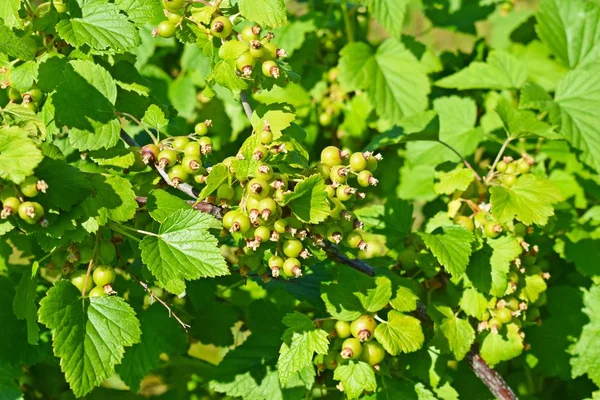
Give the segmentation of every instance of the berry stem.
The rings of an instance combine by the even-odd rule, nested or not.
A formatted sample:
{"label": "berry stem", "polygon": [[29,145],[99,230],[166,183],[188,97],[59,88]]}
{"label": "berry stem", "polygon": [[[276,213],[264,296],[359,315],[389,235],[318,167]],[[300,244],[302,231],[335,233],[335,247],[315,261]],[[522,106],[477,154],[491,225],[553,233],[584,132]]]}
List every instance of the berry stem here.
{"label": "berry stem", "polygon": [[354,41],[354,32],[351,20],[350,19],[347,3],[347,0],[342,0],[341,5],[341,7],[343,15],[344,23],[347,39],[348,42],[351,43]]}
{"label": "berry stem", "polygon": [[158,139],[152,133],[143,123],[134,116],[130,114],[125,112],[121,112],[117,111],[116,114],[120,116],[126,117],[130,119],[136,123],[139,126],[146,131],[146,132],[150,137],[153,141],[154,145],[158,143]]}
{"label": "berry stem", "polygon": [[376,314],[374,314],[373,317],[374,319],[383,324],[387,324],[387,321],[384,320]]}
{"label": "berry stem", "polygon": [[487,184],[489,183],[493,176],[497,164],[502,158],[503,154],[508,146],[512,138],[508,137],[504,142],[499,152],[486,177],[485,182]]}
{"label": "berry stem", "polygon": [[447,143],[441,140],[438,140],[439,142],[440,143],[449,149],[457,155],[462,161],[465,166],[473,172],[477,180],[480,182],[483,181],[481,177],[469,162],[455,149]]}
{"label": "berry stem", "polygon": [[90,261],[89,260],[88,266],[86,271],[86,275],[84,280],[82,294],[82,302],[86,301],[85,300],[86,290],[88,280],[92,278],[90,276],[91,274],[92,267],[94,264],[94,260],[97,252],[98,246],[101,236],[101,229],[99,229],[96,235],[96,237]]}

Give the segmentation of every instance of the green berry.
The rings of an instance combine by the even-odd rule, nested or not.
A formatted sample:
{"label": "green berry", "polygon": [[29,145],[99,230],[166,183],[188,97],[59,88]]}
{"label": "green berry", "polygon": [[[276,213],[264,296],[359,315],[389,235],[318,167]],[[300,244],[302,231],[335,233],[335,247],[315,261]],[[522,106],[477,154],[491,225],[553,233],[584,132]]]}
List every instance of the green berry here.
{"label": "green berry", "polygon": [[275,255],[274,255],[270,257],[268,261],[268,265],[270,269],[279,268],[279,269],[283,268],[284,260],[283,258]]}
{"label": "green berry", "polygon": [[362,344],[358,339],[354,338],[348,338],[343,342],[341,354],[342,358],[347,359],[358,359],[362,352]]}
{"label": "green berry", "polygon": [[375,172],[378,166],[378,162],[376,158],[372,156],[368,158],[367,163],[367,169],[372,172]]}
{"label": "green berry", "polygon": [[200,144],[196,141],[191,141],[185,146],[184,151],[184,155],[187,156],[192,156],[199,157],[201,154]]}
{"label": "green berry", "polygon": [[177,11],[182,8],[185,4],[185,0],[163,0],[164,9],[165,8],[169,11],[173,11],[171,12]]}
{"label": "green berry", "polygon": [[168,11],[166,15],[169,22],[176,25],[180,23],[182,19],[182,15],[178,14],[180,13],[172,12]]}
{"label": "green berry", "polygon": [[269,228],[265,226],[260,226],[255,229],[254,234],[255,239],[256,239],[262,242],[265,241],[269,240],[271,235],[271,232]]}
{"label": "green berry", "polygon": [[352,170],[356,172],[359,172],[367,168],[368,162],[364,155],[359,152],[355,152],[357,153],[353,153],[350,157],[349,164]]}
{"label": "green berry", "polygon": [[104,264],[111,264],[116,258],[117,253],[114,245],[111,241],[101,240],[98,244],[97,253],[97,257],[100,262]]}
{"label": "green berry", "polygon": [[202,166],[202,164],[199,156],[195,156],[185,155],[181,161],[181,166],[186,173],[189,174],[193,174],[197,173]]}
{"label": "green berry", "polygon": [[158,154],[160,153],[160,149],[156,145],[152,144],[149,144],[142,147],[141,152],[143,159],[149,163],[153,163],[153,162],[157,161]]}
{"label": "green berry", "polygon": [[21,100],[22,98],[21,94],[18,90],[14,88],[10,88],[8,92],[8,96],[11,101],[16,102]]}
{"label": "green berry", "polygon": [[516,174],[517,170],[516,166],[517,168],[516,162],[510,162],[507,166],[506,171],[505,169],[504,174]]}
{"label": "green berry", "polygon": [[302,274],[300,261],[296,258],[287,258],[284,263],[283,266],[283,272],[284,276],[289,277],[300,277]]}
{"label": "green berry", "polygon": [[342,339],[345,339],[351,336],[351,332],[350,323],[349,323],[345,321],[338,320],[335,324],[335,328],[337,336],[338,337]]}
{"label": "green berry", "polygon": [[261,200],[260,201],[258,205],[258,209],[261,213],[262,214],[264,219],[266,219],[276,212],[277,208],[277,204],[274,199],[268,197]]}
{"label": "green berry", "polygon": [[188,137],[186,136],[178,136],[173,139],[172,143],[172,147],[177,150],[183,151],[188,143],[190,142]]}
{"label": "green berry", "polygon": [[92,277],[88,277],[87,282],[86,281],[86,271],[78,270],[73,273],[69,278],[71,283],[82,293],[83,293],[85,287],[85,293],[89,293],[93,286],[93,282]]}
{"label": "green berry", "polygon": [[285,233],[288,225],[288,222],[284,219],[280,219],[276,221],[275,220],[274,227],[275,231],[281,234]]}
{"label": "green berry", "polygon": [[278,79],[280,75],[280,72],[278,67],[275,61],[269,60],[262,63],[261,69],[264,76],[268,77],[272,77],[276,79]]}
{"label": "green berry", "polygon": [[511,310],[505,307],[496,311],[496,315],[495,316],[502,324],[506,324],[510,322],[512,319],[512,315]]}
{"label": "green berry", "polygon": [[348,173],[348,169],[342,165],[336,165],[331,168],[330,178],[332,182],[341,183],[345,183],[347,179]]}
{"label": "green berry", "polygon": [[34,176],[28,176],[20,185],[20,189],[24,196],[27,197],[36,197],[39,192],[37,188],[37,186],[38,178]]}
{"label": "green berry", "polygon": [[39,203],[35,202],[24,202],[20,204],[18,209],[18,213],[21,219],[25,222],[29,224],[34,224],[38,222],[42,218],[44,214],[44,209]]}
{"label": "green berry", "polygon": [[351,199],[353,194],[355,193],[355,189],[354,189],[347,185],[341,185],[337,187],[336,192],[336,196],[339,200],[343,201],[347,201]]}
{"label": "green berry", "polygon": [[296,239],[292,239],[290,240],[286,240],[283,244],[282,249],[284,253],[287,257],[298,257],[303,250],[304,249],[303,245],[301,241]]}
{"label": "green berry", "polygon": [[359,248],[363,242],[363,238],[361,233],[358,231],[352,231],[345,237],[345,241],[348,247],[353,248]]}
{"label": "green berry", "polygon": [[256,25],[252,26],[247,26],[242,29],[241,33],[241,37],[243,41],[249,44],[253,41],[259,39],[259,35],[261,30],[260,26]]}
{"label": "green berry", "polygon": [[496,165],[496,170],[501,173],[504,173],[507,169],[508,165],[507,163],[503,161],[499,161]]}
{"label": "green berry", "polygon": [[273,133],[270,131],[264,130],[259,134],[259,138],[262,144],[268,145],[268,144],[272,143],[273,139]]}
{"label": "green berry", "polygon": [[223,39],[228,37],[232,31],[232,25],[231,21],[227,18],[223,16],[215,17],[211,23],[211,32],[213,36]]}
{"label": "green berry", "polygon": [[269,185],[265,180],[258,178],[254,178],[248,182],[247,186],[247,190],[250,196],[258,199],[262,199],[268,196],[270,189]]}
{"label": "green berry", "polygon": [[272,179],[273,175],[273,169],[267,164],[258,164],[255,170],[255,176],[265,181],[269,181]]}
{"label": "green berry", "polygon": [[243,73],[243,75],[247,76],[251,75],[254,67],[256,63],[256,59],[248,51],[241,54],[236,60],[236,66],[239,71]]}
{"label": "green berry", "polygon": [[526,160],[522,159],[518,161],[517,166],[517,172],[522,174],[526,174],[530,172],[531,168],[531,166]]}
{"label": "green berry", "polygon": [[381,363],[385,357],[386,353],[383,347],[378,342],[374,341],[370,341],[362,344],[361,360],[366,362],[371,365],[377,365]]}
{"label": "green berry", "polygon": [[106,296],[106,293],[103,287],[104,286],[97,286],[90,290],[88,294],[90,298],[95,297],[93,298]]}
{"label": "green berry", "polygon": [[505,306],[508,307],[511,311],[516,311],[520,309],[520,303],[518,299],[514,297],[511,297],[506,300],[507,305]]}
{"label": "green berry", "polygon": [[324,112],[319,115],[319,123],[320,125],[325,127],[330,126],[333,120],[332,116],[331,114],[327,112]]}
{"label": "green berry", "polygon": [[3,206],[2,213],[2,217],[3,219],[13,214],[18,212],[21,203],[19,199],[15,197],[8,197],[3,200],[2,205]]}
{"label": "green berry", "polygon": [[261,42],[257,40],[254,40],[250,42],[250,46],[249,51],[250,55],[256,59],[262,59],[265,55],[266,51],[264,47]]}
{"label": "green berry", "polygon": [[200,136],[205,136],[208,132],[208,127],[206,123],[204,122],[200,122],[195,125],[195,133]]}
{"label": "green berry", "polygon": [[364,314],[358,318],[351,323],[351,332],[354,337],[358,339],[362,342],[367,341],[372,339],[377,323],[371,314]]}
{"label": "green berry", "polygon": [[204,136],[200,138],[199,138],[198,142],[201,148],[208,146],[212,146],[212,140],[210,137]]}
{"label": "green berry", "polygon": [[234,221],[235,217],[237,217],[240,213],[241,212],[237,210],[234,210],[227,212],[224,216],[222,221],[223,223],[224,228],[228,230],[232,228]]}
{"label": "green berry", "polygon": [[94,282],[97,286],[102,287],[108,284],[112,284],[116,277],[115,271],[111,266],[107,265],[99,265],[94,269],[92,277]]}
{"label": "green berry", "polygon": [[276,59],[277,59],[277,50],[278,50],[276,45],[270,42],[264,40],[260,42],[263,44],[264,54],[261,60],[268,61],[272,61]]}
{"label": "green berry", "polygon": [[164,149],[159,152],[157,158],[160,166],[164,168],[167,167],[171,167],[175,165],[177,163],[178,159],[178,155],[176,151],[171,149]]}
{"label": "green berry", "polygon": [[325,189],[327,194],[330,199],[334,198],[336,194],[336,189],[332,188],[334,187],[330,185],[327,185]]}
{"label": "green berry", "polygon": [[512,174],[505,174],[504,176],[503,174],[502,181],[503,185],[507,187],[511,187],[515,184],[517,179],[516,175]]}
{"label": "green berry", "polygon": [[471,232],[473,232],[475,228],[475,226],[472,219],[466,216],[458,216],[454,219],[454,223],[459,225]]}
{"label": "green berry", "polygon": [[522,223],[515,223],[514,225],[513,232],[515,236],[523,238],[527,235],[527,230],[528,230],[527,226]]}
{"label": "green berry", "polygon": [[161,21],[156,28],[159,35],[164,38],[169,38],[174,37],[177,29],[176,25],[171,22],[167,20],[163,21]]}
{"label": "green berry", "polygon": [[222,184],[218,187],[217,192],[217,198],[226,200],[230,200],[234,198],[235,192],[234,188],[232,187],[228,184]]}
{"label": "green berry", "polygon": [[188,179],[189,175],[184,166],[180,165],[175,165],[169,169],[168,174],[169,178],[175,185],[184,182]]}
{"label": "green berry", "polygon": [[250,219],[245,215],[241,213],[239,213],[234,217],[232,223],[231,228],[230,230],[234,232],[246,233],[250,229],[251,225]]}
{"label": "green berry", "polygon": [[322,164],[330,168],[335,166],[339,166],[343,160],[341,151],[337,147],[333,146],[328,146],[322,150],[320,159]]}
{"label": "green berry", "polygon": [[358,173],[357,180],[358,184],[363,187],[368,187],[368,186],[377,184],[377,181],[373,176],[372,172],[368,170],[363,170]]}
{"label": "green berry", "polygon": [[35,86],[29,90],[25,93],[23,97],[27,97],[32,101],[36,103],[38,103],[42,101],[43,97],[43,92],[36,86]]}
{"label": "green berry", "polygon": [[501,328],[503,324],[502,323],[500,320],[494,317],[492,317],[487,321],[490,328],[494,328],[499,329]]}
{"label": "green berry", "polygon": [[489,238],[497,238],[501,233],[503,229],[501,225],[496,223],[496,222],[491,221],[491,222],[486,223],[484,227],[484,231],[485,235]]}

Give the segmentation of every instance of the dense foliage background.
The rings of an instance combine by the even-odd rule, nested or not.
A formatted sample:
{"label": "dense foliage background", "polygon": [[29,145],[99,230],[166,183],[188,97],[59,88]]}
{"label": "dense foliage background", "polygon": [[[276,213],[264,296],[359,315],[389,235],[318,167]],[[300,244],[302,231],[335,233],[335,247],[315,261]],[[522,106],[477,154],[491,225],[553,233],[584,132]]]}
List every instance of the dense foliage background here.
{"label": "dense foliage background", "polygon": [[1,0],[0,5],[0,199],[2,203],[0,235],[0,398],[9,400],[90,398],[243,399],[361,398],[378,399],[577,399],[600,398],[600,181],[600,3],[596,0],[195,0]]}

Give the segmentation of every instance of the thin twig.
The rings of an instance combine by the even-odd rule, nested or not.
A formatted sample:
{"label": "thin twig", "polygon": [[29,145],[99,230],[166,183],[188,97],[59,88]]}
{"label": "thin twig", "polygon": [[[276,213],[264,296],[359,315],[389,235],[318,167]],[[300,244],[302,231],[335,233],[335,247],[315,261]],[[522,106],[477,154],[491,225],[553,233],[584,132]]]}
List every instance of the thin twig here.
{"label": "thin twig", "polygon": [[163,168],[157,167],[156,169],[158,172],[168,185],[172,186],[191,197],[197,200],[199,192],[194,188],[190,185],[186,183],[181,183],[175,186],[168,176],[167,172]]}
{"label": "thin twig", "polygon": [[128,118],[135,122],[136,124],[146,131],[147,135],[148,134],[155,144],[158,143],[158,140],[144,124],[134,116],[128,113],[124,112],[116,112],[117,115],[120,115]]}
{"label": "thin twig", "polygon": [[332,260],[346,265],[352,268],[369,276],[374,276],[375,274],[373,267],[361,260],[356,259],[352,259],[343,254],[336,245],[326,240],[324,240],[319,246],[327,253],[328,257]]}
{"label": "thin twig", "polygon": [[507,147],[512,139],[509,136],[504,142],[491,168],[486,177],[485,181],[486,185],[491,179],[494,173],[496,165],[501,159]]}
{"label": "thin twig", "polygon": [[251,123],[253,111],[249,103],[246,93],[243,91],[241,91],[240,96],[241,103],[245,113]]}
{"label": "thin twig", "polygon": [[123,265],[122,268],[127,271],[150,296],[150,297],[155,299],[168,310],[170,316],[176,319],[176,320],[183,328],[186,332],[191,326],[182,321],[166,302],[165,302],[159,297],[149,288],[148,284],[144,282],[131,271],[127,266]]}
{"label": "thin twig", "polygon": [[481,182],[482,180],[481,176],[480,176],[470,163],[455,149],[451,146],[445,142],[441,140],[439,140],[439,144],[440,143],[449,149],[457,155],[462,161],[465,166],[473,172],[477,180]]}
{"label": "thin twig", "polygon": [[517,397],[499,373],[490,367],[482,358],[479,353],[476,345],[473,345],[471,349],[465,358],[466,361],[477,377],[487,386],[490,391],[497,399],[504,400],[517,400]]}
{"label": "thin twig", "polygon": [[96,236],[96,238],[92,252],[92,256],[88,264],[84,281],[82,292],[82,298],[85,299],[87,283],[90,278],[91,270],[93,265],[97,250],[100,236],[100,232],[98,232]]}

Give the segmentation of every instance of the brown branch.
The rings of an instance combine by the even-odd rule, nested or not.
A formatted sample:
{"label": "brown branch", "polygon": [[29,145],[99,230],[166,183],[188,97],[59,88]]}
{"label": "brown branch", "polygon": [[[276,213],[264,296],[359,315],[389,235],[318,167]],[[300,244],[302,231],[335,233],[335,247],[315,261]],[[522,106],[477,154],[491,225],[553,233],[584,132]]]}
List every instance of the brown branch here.
{"label": "brown branch", "polygon": [[482,358],[479,353],[476,345],[474,344],[465,358],[466,361],[477,377],[487,386],[490,391],[497,399],[504,400],[517,400],[517,397],[499,373],[488,365]]}
{"label": "brown branch", "polygon": [[347,265],[356,270],[369,276],[374,276],[375,274],[373,267],[361,260],[356,259],[352,259],[343,254],[336,245],[326,240],[317,245],[322,248],[327,254],[330,259],[337,262]]}
{"label": "brown branch", "polygon": [[[191,205],[195,209],[205,213],[210,214],[217,219],[222,220],[224,213],[224,209],[218,206],[208,202],[204,201],[199,202],[191,200],[187,200],[186,202]],[[138,206],[142,207],[146,205],[148,200],[147,197],[137,196],[135,200],[138,204]]]}

